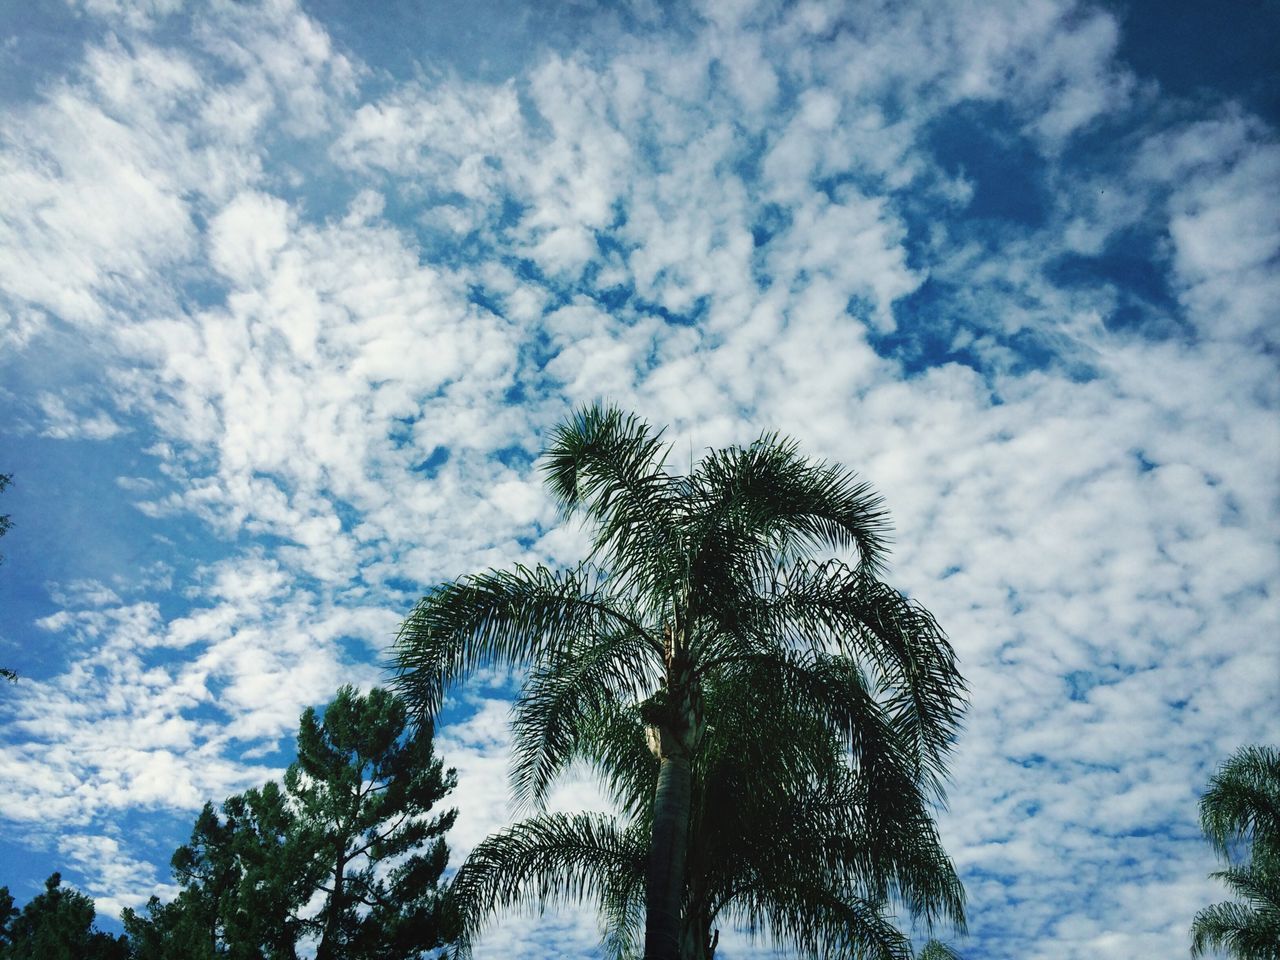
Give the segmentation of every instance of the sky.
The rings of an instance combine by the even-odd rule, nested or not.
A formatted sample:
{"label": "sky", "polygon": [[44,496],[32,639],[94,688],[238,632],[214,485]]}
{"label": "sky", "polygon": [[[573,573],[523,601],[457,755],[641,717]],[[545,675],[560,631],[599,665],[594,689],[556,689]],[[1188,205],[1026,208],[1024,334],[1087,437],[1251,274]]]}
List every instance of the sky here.
{"label": "sky", "polygon": [[[1183,956],[1194,911],[1223,898],[1195,806],[1213,768],[1244,742],[1280,742],[1280,68],[1280,10],[1275,3],[879,2],[397,0],[367,5],[328,0],[45,0],[0,3],[0,468],[15,478],[0,504],[16,525],[0,543],[0,663],[22,677],[0,689],[0,879],[22,903],[57,869],[107,916],[175,892],[167,862],[202,806],[282,774],[303,708],[324,704],[342,683],[384,684],[397,625],[431,584],[493,566],[576,563],[586,535],[560,521],[536,471],[543,438],[576,406],[603,398],[668,428],[676,469],[706,449],[780,430],[813,456],[846,464],[883,494],[896,524],[891,582],[934,612],[958,651],[971,699],[939,825],[969,892],[970,936],[953,942],[968,958],[1054,960]],[[458,774],[452,862],[512,816],[506,785],[510,677],[483,674],[456,693],[436,747]],[[505,916],[478,944],[477,957],[595,957],[599,933],[591,909]],[[605,802],[587,771],[575,771],[552,799],[559,809],[598,809]],[[767,946],[726,931],[718,957],[771,957]]]}

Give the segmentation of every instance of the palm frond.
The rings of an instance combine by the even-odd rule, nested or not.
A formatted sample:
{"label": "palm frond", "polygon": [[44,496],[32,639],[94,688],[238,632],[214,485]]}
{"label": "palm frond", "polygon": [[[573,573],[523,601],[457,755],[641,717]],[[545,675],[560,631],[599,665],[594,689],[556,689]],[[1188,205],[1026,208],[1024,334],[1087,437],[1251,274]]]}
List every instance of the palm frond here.
{"label": "palm frond", "polygon": [[[601,916],[605,929],[602,947],[606,960],[639,960],[643,951],[643,929],[645,913],[645,889],[644,876],[640,870],[623,870],[611,874],[603,887],[601,895]],[[647,854],[650,828],[647,823],[632,823],[627,830]]]}
{"label": "palm frond", "polygon": [[727,915],[744,922],[751,932],[771,938],[777,946],[789,946],[801,954],[840,960],[911,960],[910,941],[883,914],[883,904],[862,899],[848,891],[830,887],[818,881],[795,878],[790,883],[779,883],[775,878],[760,878],[761,884],[747,884],[737,891]]}
{"label": "palm frond", "polygon": [[591,763],[603,776],[613,802],[635,823],[652,823],[652,809],[659,771],[659,761],[650,748],[645,724],[638,704],[608,706],[590,716],[582,726],[583,736],[580,756]]}
{"label": "palm frond", "polygon": [[900,744],[858,677],[856,665],[844,657],[784,652],[739,663],[705,690],[708,714],[715,717],[697,761],[695,809],[702,812],[691,833],[720,890],[729,889],[735,875],[826,877],[866,898],[899,902],[927,924],[944,919],[961,931],[964,927],[964,891],[933,824],[914,752]]}
{"label": "palm frond", "polygon": [[1236,902],[1224,902],[1207,907],[1198,912],[1193,921],[1191,953],[1193,957],[1201,956],[1208,950],[1219,950],[1244,960],[1280,960],[1280,910],[1255,910]]}
{"label": "palm frond", "polygon": [[929,939],[916,955],[916,960],[962,960],[960,954],[952,947],[936,939]]}
{"label": "palm frond", "polygon": [[838,877],[844,885],[901,905],[928,928],[943,922],[960,934],[966,931],[964,888],[952,863],[945,852],[937,828],[919,798],[905,797],[899,808],[888,808],[868,798],[867,784],[859,783],[850,790],[836,792],[834,800],[819,791],[811,807],[818,807],[807,830],[793,829],[789,834],[800,838],[804,853],[819,867]]}
{"label": "palm frond", "polygon": [[1224,882],[1234,895],[1244,898],[1259,907],[1270,905],[1273,909],[1280,910],[1280,857],[1268,851],[1257,850],[1248,863],[1229,866],[1226,870],[1213,872],[1210,876]]}
{"label": "palm frond", "polygon": [[580,903],[606,896],[613,900],[626,897],[626,888],[635,882],[642,885],[647,847],[644,836],[633,830],[620,830],[612,818],[600,815],[545,814],[522,821],[490,837],[474,848],[445,892],[448,908],[457,925],[453,957],[470,957],[472,942],[492,914],[530,900],[541,908],[564,903]]}
{"label": "palm frond", "polygon": [[1228,856],[1231,842],[1251,836],[1254,844],[1260,844],[1280,854],[1280,749],[1266,745],[1246,745],[1231,756],[1211,779],[1209,787],[1200,801],[1201,826],[1206,836],[1221,855]]}
{"label": "palm frond", "polygon": [[867,783],[849,779],[787,790],[786,798],[754,795],[734,812],[733,836],[750,837],[750,841],[727,844],[714,871],[720,896],[732,888],[732,877],[746,874],[767,879],[760,884],[761,895],[774,880],[786,886],[800,879],[825,878],[826,883],[869,900],[899,903],[928,927],[943,921],[960,933],[965,929],[963,887],[920,796],[902,796],[898,805],[877,804]]}
{"label": "palm frond", "polygon": [[1240,900],[1209,906],[1196,915],[1192,928],[1192,956],[1198,956],[1208,949],[1218,949],[1245,960],[1280,960],[1280,750],[1272,746],[1248,745],[1237,751],[1218,769],[1200,803],[1201,824],[1207,838],[1229,866],[1210,876],[1223,881]]}
{"label": "palm frond", "polygon": [[521,694],[513,706],[513,729],[515,744],[511,780],[515,800],[540,807],[555,776],[576,757],[591,752],[585,740],[598,730],[599,717],[623,703],[639,702],[658,684],[660,663],[655,657],[644,636],[627,629],[571,645],[542,660],[526,680]]}
{"label": "palm frond", "polygon": [[495,570],[443,584],[424,596],[404,623],[392,649],[398,674],[394,683],[405,701],[425,717],[435,717],[446,689],[480,665],[523,666],[537,662],[607,631],[629,631],[660,652],[661,646],[607,588],[604,579],[587,566],[558,574],[540,566],[532,569],[519,566],[510,571]]}
{"label": "palm frond", "polygon": [[[894,726],[893,717],[878,700],[858,662],[848,656],[781,649],[746,656],[726,666],[726,680],[739,697],[755,696],[757,705],[768,702],[771,714],[796,730],[801,723],[808,728],[810,741],[824,730],[836,735],[847,754],[870,776],[876,776],[894,790],[912,785],[919,779],[920,769],[916,752]],[[824,759],[820,770],[831,765]],[[770,749],[777,750],[777,743],[769,743]]]}
{"label": "palm frond", "polygon": [[887,558],[888,515],[881,497],[864,481],[840,466],[801,457],[796,442],[767,433],[747,447],[731,447],[708,453],[698,464],[689,480],[701,500],[698,551],[714,555],[718,562],[727,555],[746,550],[778,560],[808,549],[855,550],[862,567],[871,572],[882,570]]}
{"label": "palm frond", "polygon": [[834,561],[821,564],[801,564],[779,574],[754,612],[754,629],[765,642],[771,637],[820,652],[837,648],[875,670],[890,696],[885,702],[894,717],[895,727],[919,745],[924,766],[941,771],[943,757],[954,741],[965,704],[966,687],[957,667],[954,651],[938,623],[926,609],[862,571]]}
{"label": "palm frond", "polygon": [[654,593],[683,575],[682,549],[678,541],[678,482],[664,470],[666,450],[659,431],[654,434],[645,422],[614,407],[597,404],[583,408],[553,432],[543,458],[544,479],[566,518],[580,512],[593,524],[594,557],[611,568],[615,576],[640,585],[646,592]]}

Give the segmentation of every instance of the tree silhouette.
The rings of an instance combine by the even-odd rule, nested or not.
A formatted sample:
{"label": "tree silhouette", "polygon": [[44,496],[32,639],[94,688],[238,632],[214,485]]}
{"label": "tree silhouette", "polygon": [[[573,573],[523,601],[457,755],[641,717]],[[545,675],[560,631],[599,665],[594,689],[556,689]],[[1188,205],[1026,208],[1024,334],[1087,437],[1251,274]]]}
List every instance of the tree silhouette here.
{"label": "tree silhouette", "polygon": [[[709,452],[685,477],[667,472],[661,434],[615,408],[587,407],[555,431],[543,462],[547,484],[566,517],[581,516],[592,526],[593,551],[582,565],[566,572],[520,567],[473,575],[432,589],[404,623],[396,648],[400,688],[425,717],[434,717],[446,689],[483,664],[530,668],[515,709],[516,751],[511,779],[518,799],[539,807],[555,777],[577,758],[596,762],[630,819],[624,826],[600,817],[537,816],[480,845],[455,882],[464,920],[461,952],[492,903],[590,897],[602,900],[616,953],[628,953],[629,926],[643,903],[645,960],[688,960],[714,951],[713,920],[722,913],[740,918],[806,954],[909,956],[906,938],[884,932],[881,908],[890,897],[916,912],[962,920],[962,894],[928,817],[963,705],[963,685],[949,644],[929,612],[884,584],[886,518],[880,498],[846,469],[801,457],[795,444],[769,434],[750,445]],[[875,854],[839,842],[838,831],[861,819],[857,839],[884,842]],[[777,815],[806,803],[831,814],[827,825]]]}
{"label": "tree silhouette", "polygon": [[434,756],[429,731],[409,728],[404,705],[388,691],[375,689],[364,697],[344,686],[320,716],[310,707],[301,717],[297,761],[287,770],[283,788],[274,782],[226,799],[221,815],[208,803],[194,825],[191,842],[177,850],[171,862],[182,893],[167,906],[152,898],[145,918],[128,909],[122,917],[138,960],[201,960],[221,956],[294,960],[301,940],[315,938],[317,960],[412,960],[440,945],[443,936],[437,885],[448,858],[443,835],[454,822],[454,811],[430,816],[431,809],[454,786],[454,775]]}
{"label": "tree silhouette", "polygon": [[125,939],[94,930],[95,909],[92,900],[84,894],[61,885],[61,875],[55,871],[46,881],[44,892],[31,900],[20,912],[13,910],[13,900],[7,888],[0,888],[0,919],[4,922],[0,938],[0,957],[4,960],[126,960],[128,953]]}
{"label": "tree silhouette", "polygon": [[1280,960],[1280,750],[1270,746],[1256,745],[1242,747],[1219,768],[1200,802],[1200,819],[1204,834],[1228,866],[1211,875],[1225,883],[1237,899],[1206,907],[1195,916],[1192,928],[1192,956],[1199,956],[1209,949],[1221,950],[1242,960]]}
{"label": "tree silhouette", "polygon": [[[319,915],[311,924],[320,932],[316,960],[410,957],[439,945],[442,935],[437,914],[436,884],[446,864],[448,851],[442,836],[454,823],[455,810],[429,817],[429,810],[455,785],[455,777],[434,757],[430,732],[418,727],[408,734],[405,705],[390,692],[376,688],[362,698],[349,686],[342,688],[319,720],[312,708],[303,713],[298,740],[298,759],[286,775],[286,789],[297,802],[297,818],[312,850],[314,867],[323,877],[318,887],[326,897]],[[395,867],[384,877],[382,866]]]}

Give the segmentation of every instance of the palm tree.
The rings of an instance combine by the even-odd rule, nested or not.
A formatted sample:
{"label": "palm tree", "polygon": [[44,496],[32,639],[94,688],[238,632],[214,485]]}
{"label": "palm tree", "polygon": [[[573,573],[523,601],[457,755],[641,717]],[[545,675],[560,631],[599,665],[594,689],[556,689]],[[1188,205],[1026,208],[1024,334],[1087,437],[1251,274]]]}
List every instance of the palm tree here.
{"label": "palm tree", "polygon": [[915,956],[915,960],[961,960],[960,955],[950,945],[935,939],[929,939]]}
{"label": "palm tree", "polygon": [[[846,763],[839,738],[823,728],[804,692],[772,670],[709,683],[704,692],[709,722],[694,766],[691,825],[682,906],[679,956],[684,960],[706,960],[714,955],[719,924],[736,921],[805,953],[910,958],[907,939],[882,915],[891,894],[928,922],[941,915],[963,926],[963,892],[929,818],[923,793],[912,783],[889,784]],[[637,708],[596,714],[585,723],[579,758],[594,762],[604,774],[622,818],[596,814],[535,816],[494,835],[474,849],[451,885],[451,902],[460,915],[456,955],[467,954],[471,938],[494,912],[534,895],[542,900],[591,897],[603,903],[610,956],[634,957],[644,909],[645,876],[658,762],[646,745],[646,730]],[[526,697],[517,704],[517,731],[528,717]]]}
{"label": "palm tree", "polygon": [[1199,804],[1202,830],[1228,867],[1211,875],[1224,881],[1238,899],[1209,906],[1195,916],[1192,928],[1192,956],[1200,956],[1208,949],[1220,949],[1243,960],[1280,960],[1280,750],[1269,746],[1255,745],[1242,747],[1221,766]]}
{"label": "palm tree", "polygon": [[[601,896],[613,930],[628,929],[643,894],[645,960],[686,960],[714,949],[696,932],[725,908],[783,940],[841,955],[844,932],[879,922],[882,897],[892,893],[912,907],[961,919],[960,888],[936,841],[924,804],[939,796],[944,760],[959,721],[964,690],[952,650],[930,613],[880,581],[886,558],[886,518],[880,498],[846,469],[801,458],[794,443],[767,434],[751,445],[709,452],[685,477],[667,472],[661,434],[615,408],[585,408],[554,432],[544,462],[547,484],[566,518],[578,515],[593,525],[593,551],[582,565],[566,572],[524,567],[478,574],[438,586],[421,600],[402,628],[396,650],[401,690],[425,717],[434,717],[446,689],[482,663],[531,669],[514,711],[517,748],[512,780],[517,798],[538,806],[564,766],[584,755],[598,763],[630,818],[625,827],[600,817],[536,817],[498,836],[506,854],[526,850],[529,869],[489,870],[499,886],[484,889],[497,901],[515,901],[529,879],[538,898]],[[832,852],[831,824],[849,824],[863,817],[865,849]],[[716,837],[734,844],[738,860],[729,887],[716,888]],[[765,823],[805,804],[831,813],[831,822]],[[941,858],[925,884],[914,884],[908,864],[928,848]],[[733,789],[734,830],[717,831],[723,797]],[[787,844],[753,843],[746,829],[768,826]],[[867,853],[878,836],[893,854]],[[901,827],[929,825],[922,838]],[[553,850],[578,849],[569,861]],[[729,760],[738,762],[736,789]]]}

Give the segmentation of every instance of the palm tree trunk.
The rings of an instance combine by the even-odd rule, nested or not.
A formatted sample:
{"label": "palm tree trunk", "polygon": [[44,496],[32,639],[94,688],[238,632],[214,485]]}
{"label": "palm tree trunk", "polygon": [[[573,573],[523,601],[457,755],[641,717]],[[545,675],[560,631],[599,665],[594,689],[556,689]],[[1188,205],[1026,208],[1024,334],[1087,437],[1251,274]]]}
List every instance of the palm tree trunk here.
{"label": "palm tree trunk", "polygon": [[[681,960],[713,960],[719,937],[718,930],[712,931],[712,918],[709,905],[707,849],[705,842],[705,834],[700,816],[696,815],[690,820],[688,849],[686,854],[687,882],[682,908],[680,955]],[[707,813],[704,807],[700,814]]]}
{"label": "palm tree trunk", "polygon": [[704,916],[699,916],[695,922],[685,924],[681,944],[681,960],[713,960],[718,945],[719,929],[712,930],[710,920]]}
{"label": "palm tree trunk", "polygon": [[[690,759],[683,749],[668,750],[664,741],[655,796],[652,842],[647,877],[646,898],[647,910],[644,960],[680,960],[681,907],[688,840],[688,828],[691,798],[691,779]],[[672,740],[664,732],[661,736],[663,741]]]}

